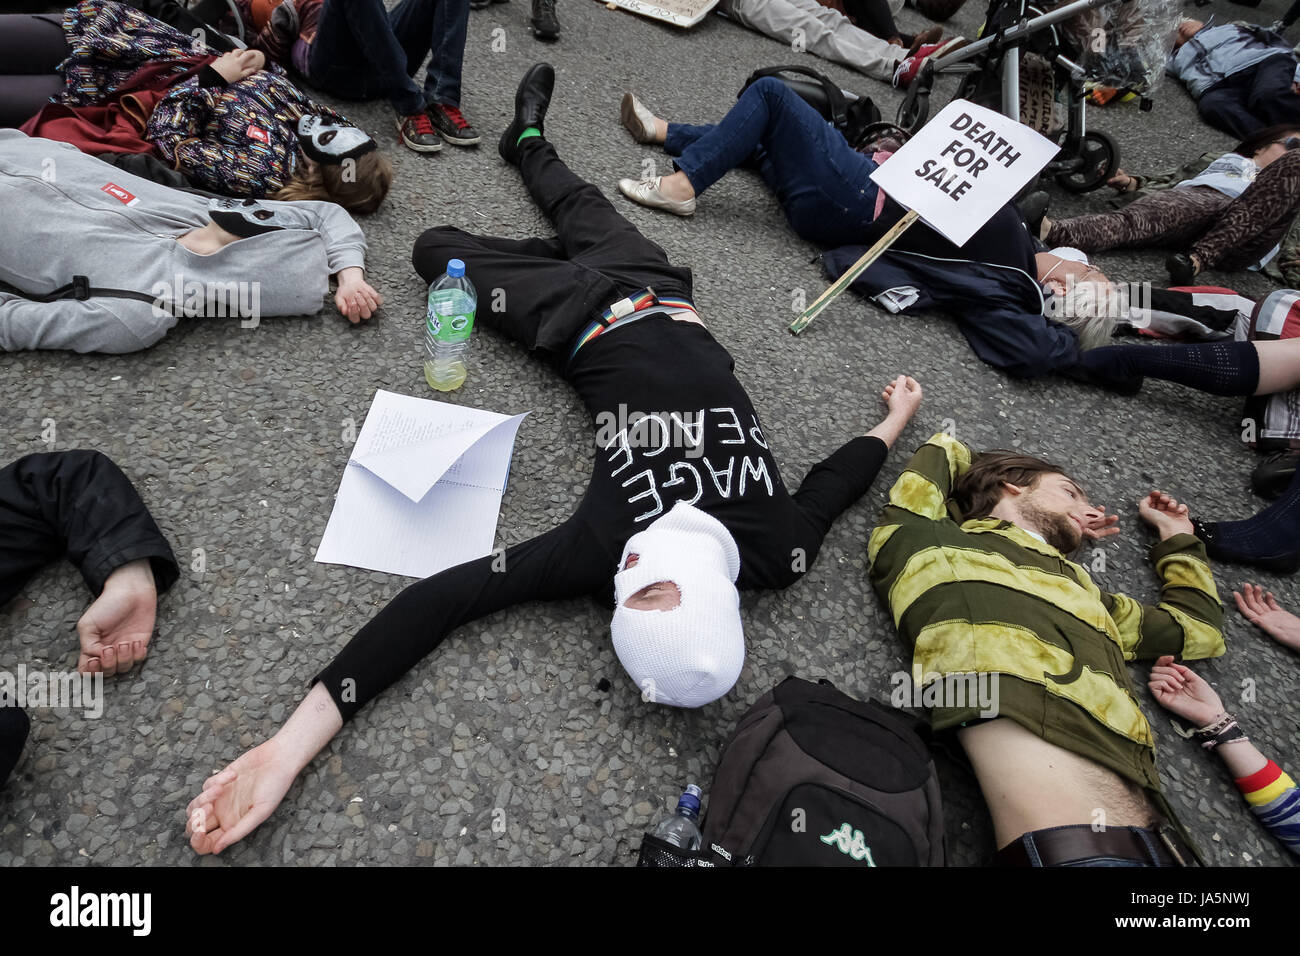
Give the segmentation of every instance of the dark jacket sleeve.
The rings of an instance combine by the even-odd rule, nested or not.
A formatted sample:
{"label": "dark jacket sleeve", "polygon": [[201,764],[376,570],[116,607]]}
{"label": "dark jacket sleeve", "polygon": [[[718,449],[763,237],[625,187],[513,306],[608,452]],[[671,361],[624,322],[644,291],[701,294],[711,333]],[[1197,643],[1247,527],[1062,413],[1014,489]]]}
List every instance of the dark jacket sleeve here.
{"label": "dark jacket sleeve", "polygon": [[404,675],[459,626],[505,608],[528,601],[570,598],[594,593],[611,581],[616,560],[602,564],[585,542],[581,519],[576,517],[549,532],[506,550],[453,567],[407,587],[354,636],[333,661],[313,680],[324,683],[346,722],[366,703]]}
{"label": "dark jacket sleeve", "polygon": [[836,518],[863,495],[872,485],[888,454],[888,446],[881,440],[873,436],[863,436],[854,439],[812,468],[792,497],[796,504],[810,520],[822,538]]}
{"label": "dark jacket sleeve", "polygon": [[108,458],[96,451],[80,450],[64,452],[32,454],[0,469],[0,604],[6,603],[41,566],[63,554],[79,569],[89,589],[98,596],[110,574],[122,565],[143,558],[150,559],[158,592],[164,592],[179,577],[179,569],[171,548],[126,475]]}
{"label": "dark jacket sleeve", "polygon": [[2,787],[19,760],[30,729],[30,720],[24,711],[16,705],[16,701],[4,700],[4,695],[0,693],[0,789]]}
{"label": "dark jacket sleeve", "polygon": [[[1044,316],[1044,302],[1037,280],[1021,269],[996,263],[957,259],[946,259],[890,250],[853,281],[852,289],[873,300],[887,290],[907,287],[917,290],[917,299],[907,310],[941,309],[953,313],[965,338],[980,359],[1014,376],[1027,378],[1045,375],[1077,363],[1080,352],[1073,330]],[[832,280],[839,277],[863,250],[857,247],[842,247],[826,253],[822,262]]]}

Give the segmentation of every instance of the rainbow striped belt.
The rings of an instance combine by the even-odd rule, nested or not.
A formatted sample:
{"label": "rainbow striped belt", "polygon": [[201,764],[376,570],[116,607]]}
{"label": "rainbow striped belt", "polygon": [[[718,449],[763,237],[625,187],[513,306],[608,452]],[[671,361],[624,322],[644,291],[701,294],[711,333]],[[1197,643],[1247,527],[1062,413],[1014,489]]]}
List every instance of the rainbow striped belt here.
{"label": "rainbow striped belt", "polygon": [[569,357],[570,364],[582,347],[618,324],[626,324],[671,309],[685,309],[696,312],[693,302],[684,298],[658,297],[652,288],[647,287],[631,294],[608,307],[597,320],[592,321],[578,336]]}

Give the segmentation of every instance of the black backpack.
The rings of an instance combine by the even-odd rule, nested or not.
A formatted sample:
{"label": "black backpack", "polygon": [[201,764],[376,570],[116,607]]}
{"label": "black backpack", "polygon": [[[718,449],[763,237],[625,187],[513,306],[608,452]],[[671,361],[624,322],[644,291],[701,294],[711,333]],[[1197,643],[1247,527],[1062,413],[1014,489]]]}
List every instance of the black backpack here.
{"label": "black backpack", "polygon": [[939,781],[927,745],[917,731],[924,726],[908,714],[871,702],[860,702],[835,689],[829,682],[813,683],[790,676],[753,704],[727,743],[708,793],[701,851],[691,858],[649,834],[642,845],[639,866],[943,866],[946,859]]}
{"label": "black backpack", "polygon": [[[827,75],[814,69],[797,65],[783,65],[754,70],[742,87],[738,96],[759,79],[770,76],[776,77],[815,109],[841,133],[853,148],[861,149],[875,139],[886,134],[906,142],[907,133],[892,123],[883,122],[880,110],[868,96],[855,94],[841,88]],[[794,77],[782,74],[799,74]]]}

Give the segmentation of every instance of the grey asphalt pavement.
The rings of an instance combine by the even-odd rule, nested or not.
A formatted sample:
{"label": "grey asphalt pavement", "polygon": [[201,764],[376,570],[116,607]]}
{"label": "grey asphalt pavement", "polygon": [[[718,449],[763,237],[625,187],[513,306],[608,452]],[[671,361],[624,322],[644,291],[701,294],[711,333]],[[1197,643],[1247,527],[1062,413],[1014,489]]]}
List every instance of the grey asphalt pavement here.
{"label": "grey asphalt pavement", "polygon": [[[0,796],[0,866],[43,864],[631,864],[644,830],[669,810],[687,781],[708,785],[724,740],[751,702],[787,674],[829,678],[849,694],[885,700],[904,661],[893,627],[865,581],[866,535],[910,450],[945,424],[976,448],[1015,447],[1064,463],[1122,517],[1123,534],[1103,544],[1102,586],[1148,599],[1157,593],[1135,502],[1153,486],[1168,490],[1206,518],[1244,518],[1262,507],[1247,483],[1255,458],[1239,439],[1241,403],[1155,382],[1126,399],[1060,380],[1015,381],[982,364],[943,315],[891,316],[849,294],[795,341],[784,331],[799,293],[810,301],[825,284],[812,246],[796,238],[756,176],[735,172],[709,191],[689,221],[647,211],[616,196],[615,180],[667,157],[634,143],[618,125],[619,95],[633,89],[661,115],[690,122],[720,118],[753,68],[781,62],[809,62],[893,112],[900,95],[883,84],[787,48],[715,16],[688,33],[586,0],[562,0],[563,38],[546,46],[530,37],[525,0],[470,14],[464,108],[485,134],[482,146],[422,157],[399,147],[387,105],[330,102],[380,139],[399,175],[385,207],[366,219],[370,280],[388,299],[379,318],[355,329],[332,310],[243,330],[235,320],[186,321],[150,351],[124,356],[30,353],[0,357],[0,461],[48,449],[100,448],[133,478],[186,570],[159,604],[158,628],[146,666],[109,682],[102,718],[38,709],[24,761]],[[749,656],[738,686],[719,703],[691,712],[643,704],[608,642],[607,615],[589,600],[517,607],[464,628],[361,713],[301,776],[278,811],[252,836],[217,859],[195,857],[184,838],[184,808],[206,777],[273,733],[301,699],[313,674],[410,579],[313,562],[349,450],[348,425],[359,427],[377,387],[430,398],[420,363],[424,289],[409,264],[415,236],[436,223],[510,237],[550,233],[495,145],[521,72],[540,58],[554,62],[559,76],[546,133],[577,172],[602,186],[631,221],[695,271],[697,302],[712,331],[734,356],[788,483],[881,416],[880,387],[901,371],[923,382],[926,402],[870,492],[835,524],[812,571],[790,590],[744,597]],[[505,413],[531,411],[520,430],[497,538],[506,546],[550,528],[571,514],[584,489],[593,449],[588,421],[570,389],[515,345],[481,331],[467,385],[446,400]],[[1155,729],[1168,798],[1216,865],[1286,864],[1287,853],[1256,824],[1217,760],[1174,734],[1134,665],[1140,700]],[[1218,689],[1261,749],[1300,772],[1300,663],[1229,609],[1224,658],[1194,665]],[[0,665],[57,670],[76,666],[75,623],[89,600],[78,575],[65,564],[44,570],[0,616]],[[1232,142],[1199,122],[1187,93],[1166,81],[1150,114],[1129,103],[1092,111],[1092,123],[1118,138],[1127,170],[1156,171]],[[994,850],[986,810],[969,776],[943,767],[953,862],[980,863]],[[1300,609],[1298,582],[1225,565],[1215,569],[1221,595],[1251,579]],[[1112,276],[1161,283],[1163,251],[1098,256]],[[1255,12],[1217,0],[1190,13],[1275,20],[1285,0],[1268,0]],[[1102,209],[1102,193],[1072,198],[1054,191],[1056,212]],[[1259,275],[1207,276],[1250,295],[1272,288]],[[984,8],[971,0],[951,26],[973,34]],[[904,26],[924,23],[908,9]]]}

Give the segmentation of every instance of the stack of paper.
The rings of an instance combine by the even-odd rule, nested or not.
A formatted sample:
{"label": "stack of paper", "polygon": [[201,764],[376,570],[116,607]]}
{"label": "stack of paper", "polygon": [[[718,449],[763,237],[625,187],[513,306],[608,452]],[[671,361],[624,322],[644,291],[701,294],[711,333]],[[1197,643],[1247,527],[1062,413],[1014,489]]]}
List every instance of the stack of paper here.
{"label": "stack of paper", "polygon": [[315,560],[423,578],[491,552],[516,433],[526,413],[510,416],[377,390],[344,472],[332,512]]}

